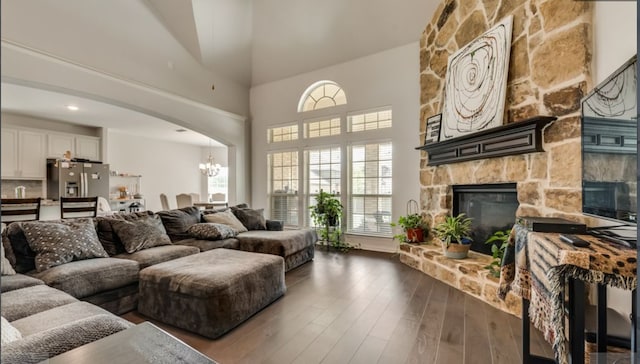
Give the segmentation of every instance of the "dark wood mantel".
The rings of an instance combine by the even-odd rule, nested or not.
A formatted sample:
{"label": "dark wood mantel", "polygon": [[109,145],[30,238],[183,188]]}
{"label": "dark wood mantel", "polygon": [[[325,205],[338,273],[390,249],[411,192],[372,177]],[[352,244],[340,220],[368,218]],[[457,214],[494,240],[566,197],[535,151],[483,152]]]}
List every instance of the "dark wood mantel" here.
{"label": "dark wood mantel", "polygon": [[537,116],[532,118],[483,131],[432,144],[417,147],[416,150],[425,150],[428,154],[428,165],[431,166],[504,156],[544,151],[542,147],[542,129],[557,118],[553,116]]}

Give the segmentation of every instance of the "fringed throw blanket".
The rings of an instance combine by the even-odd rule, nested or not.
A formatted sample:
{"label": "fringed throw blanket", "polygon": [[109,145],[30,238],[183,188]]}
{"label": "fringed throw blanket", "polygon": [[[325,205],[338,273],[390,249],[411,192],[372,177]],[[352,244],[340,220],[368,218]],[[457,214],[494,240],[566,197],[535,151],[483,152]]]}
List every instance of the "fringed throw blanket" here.
{"label": "fringed throw blanket", "polygon": [[617,246],[586,235],[580,237],[592,243],[589,247],[579,248],[560,240],[558,233],[540,233],[530,232],[521,225],[515,225],[509,238],[509,245],[503,258],[498,296],[504,300],[508,291],[512,290],[516,294],[530,301],[529,318],[535,327],[543,332],[546,340],[554,347],[556,363],[568,364],[568,355],[564,330],[563,301],[565,282],[566,278],[574,278],[590,283],[600,283],[632,291],[636,286],[636,250]]}

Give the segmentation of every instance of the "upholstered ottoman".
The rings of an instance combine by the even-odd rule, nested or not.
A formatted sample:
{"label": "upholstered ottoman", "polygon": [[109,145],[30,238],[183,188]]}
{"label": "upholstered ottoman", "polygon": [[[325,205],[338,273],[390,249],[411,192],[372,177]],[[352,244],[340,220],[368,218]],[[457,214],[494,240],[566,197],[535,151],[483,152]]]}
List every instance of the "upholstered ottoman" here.
{"label": "upholstered ottoman", "polygon": [[216,249],[154,265],[140,271],[138,311],[142,314],[168,324],[194,332],[210,338],[217,338],[238,325],[284,294],[286,290],[284,275],[284,259],[279,256],[246,252],[226,249]]}

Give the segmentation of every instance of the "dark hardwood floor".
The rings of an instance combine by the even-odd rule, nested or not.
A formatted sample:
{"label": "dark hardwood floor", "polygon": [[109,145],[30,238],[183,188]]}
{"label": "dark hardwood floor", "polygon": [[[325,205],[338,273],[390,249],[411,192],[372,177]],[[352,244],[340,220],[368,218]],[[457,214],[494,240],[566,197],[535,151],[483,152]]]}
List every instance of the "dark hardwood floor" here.
{"label": "dark hardwood floor", "polygon": [[[498,310],[479,300],[400,263],[395,255],[363,251],[344,253],[328,252],[321,248],[316,251],[315,260],[286,274],[287,294],[218,340],[212,340],[150,320],[203,353],[223,364],[238,363],[364,363],[513,364],[522,362],[520,319]],[[533,353],[551,357],[552,351],[539,332],[533,328],[531,344]],[[137,323],[147,319],[135,311],[122,316]]]}

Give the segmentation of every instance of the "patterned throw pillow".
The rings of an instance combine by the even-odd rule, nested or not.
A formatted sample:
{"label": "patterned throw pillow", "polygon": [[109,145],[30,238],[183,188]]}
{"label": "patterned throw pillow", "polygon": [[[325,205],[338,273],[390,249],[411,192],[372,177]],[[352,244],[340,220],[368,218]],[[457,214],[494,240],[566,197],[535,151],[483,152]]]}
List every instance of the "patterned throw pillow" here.
{"label": "patterned throw pillow", "polygon": [[230,227],[237,233],[244,232],[248,231],[246,227],[242,224],[230,210],[225,211],[212,214],[203,215],[204,220],[208,222],[222,224],[226,225]]}
{"label": "patterned throw pillow", "polygon": [[237,233],[234,229],[227,225],[215,223],[199,223],[191,226],[188,230],[189,235],[196,239],[209,240],[219,240],[236,237]]}
{"label": "patterned throw pillow", "polygon": [[171,241],[165,229],[159,216],[155,215],[130,221],[124,220],[112,221],[111,224],[114,231],[124,246],[125,250],[129,253],[133,253],[137,251],[157,246],[171,245]]}
{"label": "patterned throw pillow", "polygon": [[36,254],[35,261],[36,271],[41,272],[50,268],[70,262],[74,260],[81,260],[93,258],[108,257],[108,255],[100,243],[92,220],[79,218],[65,220],[58,222],[45,222],[41,221],[33,222],[25,222],[21,225],[29,245]]}
{"label": "patterned throw pillow", "polygon": [[232,210],[235,215],[248,230],[266,230],[266,223],[265,219],[263,215],[263,209],[237,208],[232,208]]}

